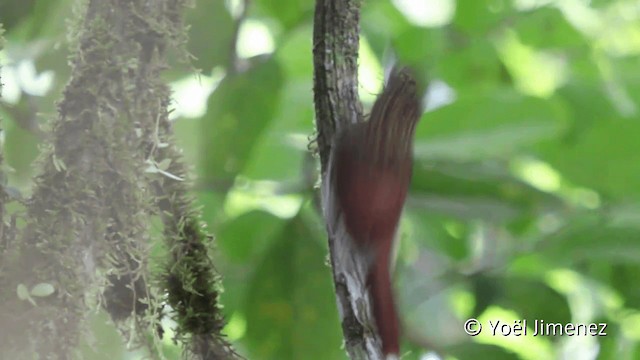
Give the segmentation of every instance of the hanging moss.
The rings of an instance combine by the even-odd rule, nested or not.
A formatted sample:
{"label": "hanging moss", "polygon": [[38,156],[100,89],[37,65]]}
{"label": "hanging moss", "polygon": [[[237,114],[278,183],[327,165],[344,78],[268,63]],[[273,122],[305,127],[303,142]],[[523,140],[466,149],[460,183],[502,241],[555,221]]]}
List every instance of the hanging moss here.
{"label": "hanging moss", "polygon": [[[185,345],[185,358],[200,359],[228,359],[238,357],[221,334],[224,322],[218,301],[221,288],[220,279],[211,260],[210,251],[213,247],[212,238],[207,232],[198,212],[194,208],[192,199],[187,195],[189,185],[187,172],[177,149],[171,146],[157,150],[157,162],[163,161],[168,164],[166,172],[172,176],[151,176],[151,183],[156,192],[157,205],[163,220],[166,246],[170,251],[162,276],[162,287],[167,290],[167,302],[174,311],[173,318],[177,322],[176,339]],[[159,133],[164,142],[171,144],[171,129],[165,113],[160,124]]]}

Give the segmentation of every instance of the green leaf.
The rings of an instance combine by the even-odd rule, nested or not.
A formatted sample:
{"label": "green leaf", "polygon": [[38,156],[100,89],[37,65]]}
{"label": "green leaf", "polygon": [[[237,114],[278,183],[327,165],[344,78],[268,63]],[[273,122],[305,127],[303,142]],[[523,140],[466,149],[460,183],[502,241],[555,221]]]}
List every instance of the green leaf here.
{"label": "green leaf", "polygon": [[274,114],[274,118],[262,135],[253,145],[254,149],[242,173],[249,178],[282,181],[286,191],[294,190],[301,176],[301,167],[303,163],[313,126],[314,110],[313,106],[312,79],[309,75],[313,72],[312,63],[312,42],[310,41],[312,30],[311,26],[300,26],[290,32],[274,55],[286,76],[287,82],[282,83],[282,94],[279,98],[278,110]]}
{"label": "green leaf", "polygon": [[412,195],[409,204],[413,208],[421,209],[428,212],[447,215],[461,219],[469,220],[476,219],[482,219],[494,222],[501,222],[513,220],[520,214],[520,210],[509,204],[498,200],[484,197],[441,196],[435,195]]}
{"label": "green leaf", "polygon": [[39,283],[32,288],[30,292],[31,295],[37,297],[47,297],[51,295],[55,292],[55,289],[53,285],[48,283]]}
{"label": "green leaf", "polygon": [[554,140],[540,145],[540,157],[547,162],[573,183],[580,186],[595,189],[614,199],[640,199],[640,163],[637,158],[640,153],[640,122],[627,119],[600,121],[596,123],[574,139]]}
{"label": "green leaf", "polygon": [[510,1],[497,0],[476,0],[474,1],[463,1],[457,2],[456,12],[453,21],[457,28],[465,31],[470,35],[478,33],[482,36],[487,35],[488,32],[498,27],[503,19],[511,14],[513,10],[510,5]]}
{"label": "green leaf", "polygon": [[[4,156],[7,164],[16,170],[15,176],[21,180],[26,180],[33,171],[32,164],[38,154],[38,140],[35,134],[21,127],[13,117],[6,116],[6,113],[0,111],[0,115],[5,120],[12,120],[10,121],[3,121],[3,125],[5,133],[4,152]],[[27,124],[30,122],[29,116],[33,115],[25,107],[27,101],[21,101],[17,106],[17,110],[22,109],[14,115],[24,117],[20,120]]]}
{"label": "green leaf", "polygon": [[519,357],[506,349],[495,345],[491,345],[475,343],[464,343],[449,347],[446,350],[447,354],[454,356],[458,359],[491,360],[519,360]]}
{"label": "green leaf", "polygon": [[35,6],[36,0],[23,0],[21,1],[4,1],[0,3],[0,23],[2,23],[4,28],[8,32],[18,25],[26,19],[29,19]]}
{"label": "green leaf", "polygon": [[171,158],[167,158],[165,159],[164,159],[158,163],[157,164],[157,168],[160,170],[164,171],[168,170],[169,167],[171,163]]}
{"label": "green leaf", "polygon": [[584,47],[586,51],[588,43],[581,33],[569,23],[559,8],[549,6],[545,6],[524,14],[518,20],[515,24],[514,29],[518,32],[519,38],[524,44],[538,48],[561,48],[563,52],[579,46]]}
{"label": "green leaf", "polygon": [[451,86],[457,89],[464,89],[465,87],[482,85],[483,86],[497,84],[502,81],[503,71],[502,65],[498,54],[490,38],[482,37],[471,37],[462,42],[453,42],[446,50],[445,55],[440,60],[435,62],[433,66],[437,76]]}
{"label": "green leaf", "polygon": [[611,97],[618,101],[618,103],[625,105],[619,107],[624,109],[623,114],[628,117],[631,117],[637,120],[640,118],[638,112],[640,108],[640,75],[637,70],[638,66],[638,56],[624,56],[616,59],[610,63],[616,70],[617,75],[615,80],[619,80],[621,89],[608,89]]}
{"label": "green leaf", "polygon": [[221,1],[199,0],[194,7],[186,12],[185,22],[190,25],[188,35],[189,35],[188,50],[196,59],[193,65],[202,70],[205,74],[209,74],[214,67],[221,65],[227,67],[230,59],[230,53],[235,45],[232,43],[233,37],[234,21],[225,6],[225,1]]}
{"label": "green leaf", "polygon": [[[403,14],[389,1],[370,1],[362,8],[361,21],[362,33],[369,43],[377,57],[382,59],[385,51],[389,45],[389,40],[394,40],[395,45],[394,48],[401,54],[410,55],[418,51],[422,54],[428,53],[421,51],[423,47],[414,47],[413,52],[400,50],[399,48],[408,49],[408,44],[404,41],[400,41],[397,37],[401,34],[405,33],[408,29],[412,29],[412,33],[421,29],[411,25]],[[433,42],[423,42],[424,47],[430,47]]]}
{"label": "green leaf", "polygon": [[282,25],[287,30],[304,21],[312,19],[313,13],[313,2],[306,0],[290,0],[286,1],[276,0],[256,0],[255,3],[261,12],[269,16],[278,20]]}
{"label": "green leaf", "polygon": [[34,10],[31,17],[31,25],[30,38],[49,37],[55,41],[59,41],[64,39],[66,33],[69,29],[68,14],[73,11],[74,1],[70,0],[37,0]]}
{"label": "green leaf", "polygon": [[29,292],[27,288],[24,284],[18,284],[16,291],[17,295],[20,300],[26,300],[30,297]]}
{"label": "green leaf", "polygon": [[314,115],[312,93],[308,91],[312,85],[307,81],[290,81],[283,90],[282,100],[280,104],[280,110],[269,128],[265,129],[264,133],[253,145],[254,149],[242,174],[253,179],[264,179],[285,181],[292,186],[301,178],[301,171],[309,140],[309,135],[312,128],[312,120]]}
{"label": "green leaf", "polygon": [[636,278],[640,272],[640,264],[614,264],[605,267],[604,274],[596,275],[591,276],[599,280],[603,283],[608,284],[612,287],[622,296],[625,301],[625,307],[631,308],[640,309],[640,287],[636,286],[629,286],[629,284],[634,284]]}
{"label": "green leaf", "polygon": [[239,172],[243,171],[248,160],[252,154],[255,145],[273,119],[280,102],[280,92],[282,85],[282,78],[279,64],[271,59],[256,65],[244,73],[228,75],[210,97],[208,103],[208,112],[202,120],[202,152],[207,155],[201,160],[203,162],[204,180],[229,186]]}
{"label": "green leaf", "polygon": [[640,262],[640,228],[636,226],[618,225],[601,216],[595,214],[579,217],[575,219],[559,231],[547,237],[540,242],[537,249],[546,260],[554,262],[559,266],[588,262],[597,263],[605,261],[609,264],[636,264]]}
{"label": "green leaf", "polygon": [[537,319],[541,319],[546,322],[567,323],[571,321],[572,317],[567,298],[556,291],[540,280],[518,277],[507,277],[503,279],[495,304],[515,311],[530,322]]}
{"label": "green leaf", "polygon": [[[411,239],[420,243],[420,245],[437,251],[444,254],[453,259],[458,261],[466,258],[469,254],[468,242],[465,236],[455,236],[446,231],[445,224],[446,219],[441,216],[434,215],[420,209],[410,208],[404,215],[411,221],[412,225]],[[467,230],[465,226],[461,224],[460,229],[461,235],[466,235]],[[403,240],[402,245],[405,241]]]}
{"label": "green leaf", "polygon": [[245,262],[249,261],[272,242],[274,235],[275,237],[285,224],[285,220],[263,211],[251,211],[223,224],[217,233],[216,238],[221,250],[233,261],[241,262]]}
{"label": "green leaf", "polygon": [[[441,74],[436,71],[435,76],[432,72],[432,68],[436,68],[438,64],[446,58],[443,54],[446,54],[447,42],[446,32],[441,29],[434,29],[411,26],[405,29],[393,38],[393,48],[397,55],[398,61],[413,68],[420,87]],[[389,55],[383,51],[379,56],[383,59]],[[383,49],[388,52],[388,41],[385,42]]]}
{"label": "green leaf", "polygon": [[317,227],[310,228],[310,222],[302,215],[298,215],[287,224],[277,240],[265,254],[261,262],[257,263],[245,306],[245,311],[247,322],[247,344],[254,358],[267,359],[301,359],[310,357],[320,359],[335,359],[344,357],[341,347],[342,333],[340,329],[330,271],[329,267],[325,264],[326,248],[320,245],[323,240],[317,238],[322,232]]}
{"label": "green leaf", "polygon": [[25,301],[25,300],[30,302],[33,306],[37,306],[36,302],[34,300],[29,293],[28,289],[27,288],[24,284],[19,284],[17,287],[17,295],[20,300]]}
{"label": "green leaf", "polygon": [[[116,328],[112,323],[110,317],[105,311],[99,312],[92,311],[87,314],[87,331],[95,335],[91,337],[81,336],[78,348],[78,354],[80,358],[95,360],[104,360],[123,359],[128,357],[125,354],[125,345],[122,340],[122,337]],[[166,351],[163,353],[168,358],[174,358],[170,352]],[[163,341],[163,345],[167,343]]]}
{"label": "green leaf", "polygon": [[633,356],[633,343],[629,341],[629,344],[622,345],[620,341],[623,335],[620,330],[620,328],[607,319],[603,319],[603,321],[596,321],[599,322],[603,322],[608,324],[606,331],[608,336],[598,338],[599,349],[598,354],[598,359],[621,359],[638,360],[640,357]]}
{"label": "green leaf", "polygon": [[[152,163],[145,168],[144,172],[154,174],[154,173],[158,173],[160,171],[156,165]],[[56,164],[54,161],[54,165]],[[57,167],[56,168],[57,170]]]}
{"label": "green leaf", "polygon": [[423,116],[416,133],[415,154],[418,159],[447,159],[459,161],[499,156],[506,158],[516,153],[523,148],[544,140],[558,137],[564,130],[566,121],[564,109],[559,102],[523,96],[512,89],[505,88],[487,92],[487,90],[464,93],[452,104],[427,113]]}
{"label": "green leaf", "polygon": [[[291,30],[278,46],[275,56],[286,74],[288,79],[308,82],[308,89],[312,89],[312,79],[309,75],[313,73],[313,63],[312,56],[313,52],[312,45],[312,36],[313,28],[310,23]],[[309,91],[310,97],[312,95]]]}
{"label": "green leaf", "polygon": [[613,105],[606,92],[602,87],[599,79],[587,81],[581,80],[575,80],[568,83],[557,91],[557,98],[566,103],[570,121],[569,131],[564,139],[570,144],[576,141],[595,124],[599,122],[607,122],[621,118],[615,107]]}
{"label": "green leaf", "polygon": [[409,200],[408,204],[412,207],[421,209],[462,219],[484,219],[496,222],[511,220],[521,215],[525,215],[546,209],[559,207],[563,204],[557,197],[539,190],[514,177],[510,172],[506,164],[499,162],[451,162],[439,161],[431,162],[417,163],[414,167]]}

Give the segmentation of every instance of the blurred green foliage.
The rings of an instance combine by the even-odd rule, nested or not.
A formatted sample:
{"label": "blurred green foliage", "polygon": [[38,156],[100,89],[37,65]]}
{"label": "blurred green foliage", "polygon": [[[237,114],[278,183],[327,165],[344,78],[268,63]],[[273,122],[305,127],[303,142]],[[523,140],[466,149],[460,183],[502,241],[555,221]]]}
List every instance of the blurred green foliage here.
{"label": "blurred green foliage", "polygon": [[[414,177],[403,221],[395,281],[404,326],[406,359],[607,359],[640,360],[640,57],[640,3],[636,0],[587,1],[499,0],[367,0],[362,5],[361,95],[367,109],[382,84],[383,69],[395,55],[430,80],[426,111],[417,130]],[[313,133],[312,52],[313,0],[258,0],[244,10],[242,1],[200,0],[185,14],[190,36],[188,47],[203,75],[198,79],[191,68],[178,64],[166,75],[175,88],[175,127],[178,139],[198,177],[194,192],[217,239],[217,269],[225,276],[222,300],[228,323],[226,332],[242,354],[252,359],[343,359],[341,332],[327,259],[325,231],[314,196],[317,174],[316,160],[305,154]],[[3,0],[0,4],[0,21],[6,29],[6,47],[0,54],[4,95],[0,108],[6,135],[4,149],[12,186],[27,194],[34,170],[30,166],[70,71],[66,61],[72,41],[65,18],[75,6],[72,0]],[[517,319],[608,324],[607,337],[574,336],[542,337],[490,336],[487,321],[512,322]],[[97,342],[86,356],[108,353],[135,359],[141,354],[127,351],[101,317],[95,319]],[[463,332],[463,322],[473,316],[486,325],[483,334],[472,338]],[[176,350],[166,335],[167,356],[175,356]]]}

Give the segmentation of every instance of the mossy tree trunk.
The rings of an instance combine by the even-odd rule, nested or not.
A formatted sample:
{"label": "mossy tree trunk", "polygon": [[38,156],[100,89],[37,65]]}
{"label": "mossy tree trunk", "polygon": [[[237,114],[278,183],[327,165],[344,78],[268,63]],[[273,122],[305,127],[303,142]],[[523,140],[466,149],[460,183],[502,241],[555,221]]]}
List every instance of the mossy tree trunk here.
{"label": "mossy tree trunk", "polygon": [[[72,61],[72,75],[58,105],[58,116],[52,123],[50,139],[39,160],[39,175],[35,178],[32,196],[20,204],[24,209],[18,222],[0,219],[0,299],[3,305],[0,315],[0,328],[13,330],[0,337],[0,357],[26,359],[38,356],[42,359],[61,359],[78,358],[78,345],[87,326],[85,322],[88,313],[100,306],[107,310],[124,334],[134,339],[135,344],[147,346],[154,357],[161,357],[158,346],[160,319],[169,308],[178,325],[176,332],[188,358],[207,359],[230,358],[236,356],[219,334],[224,322],[218,308],[219,279],[209,257],[210,239],[187,193],[188,177],[178,149],[173,145],[171,125],[168,118],[169,90],[160,78],[161,71],[167,68],[166,53],[168,49],[182,49],[186,38],[181,19],[186,0],[90,0],[83,9]],[[163,224],[166,253],[159,271],[149,270],[151,239],[150,224],[155,221]],[[7,200],[3,189],[0,193],[0,210]]]}

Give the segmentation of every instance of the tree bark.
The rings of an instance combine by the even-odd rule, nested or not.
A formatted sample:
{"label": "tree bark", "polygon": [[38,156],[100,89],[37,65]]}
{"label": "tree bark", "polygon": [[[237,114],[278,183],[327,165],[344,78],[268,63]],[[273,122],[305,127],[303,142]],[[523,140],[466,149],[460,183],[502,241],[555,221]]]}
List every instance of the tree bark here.
{"label": "tree bark", "polygon": [[[359,35],[360,0],[317,0],[316,4],[313,36],[314,90],[318,150],[321,162],[322,190],[323,205],[326,213],[327,202],[331,195],[327,170],[334,138],[341,131],[351,124],[363,121],[362,108],[358,95],[357,63],[358,59]],[[365,265],[362,259],[357,257],[349,246],[352,242],[342,223],[334,223],[331,217],[326,216],[330,256],[337,300],[345,342],[346,349],[351,359],[382,359],[381,344],[379,336],[376,332],[371,310],[371,300],[366,288]]]}

